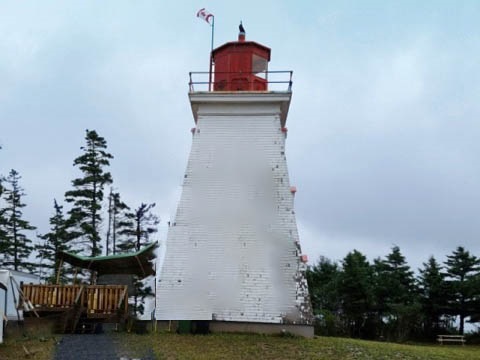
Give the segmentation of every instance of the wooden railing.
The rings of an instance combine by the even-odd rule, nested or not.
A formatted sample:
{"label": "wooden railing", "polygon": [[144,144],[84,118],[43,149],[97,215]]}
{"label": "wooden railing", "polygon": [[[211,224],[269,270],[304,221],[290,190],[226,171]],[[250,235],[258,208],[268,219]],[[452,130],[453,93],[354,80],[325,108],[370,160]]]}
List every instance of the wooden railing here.
{"label": "wooden railing", "polygon": [[29,300],[34,307],[49,308],[70,308],[75,304],[75,300],[81,289],[81,285],[45,285],[23,284],[22,287],[24,298]]}
{"label": "wooden railing", "polygon": [[118,310],[122,311],[126,314],[128,310],[128,295],[127,286],[119,285],[92,285],[86,287],[87,311],[87,315],[92,317],[101,314],[112,314],[117,313]]}
{"label": "wooden railing", "polygon": [[71,308],[77,305],[86,309],[87,317],[105,317],[117,315],[127,315],[128,311],[128,293],[126,285],[46,285],[22,284],[23,300],[27,302],[27,308],[31,308],[37,311],[63,311]]}

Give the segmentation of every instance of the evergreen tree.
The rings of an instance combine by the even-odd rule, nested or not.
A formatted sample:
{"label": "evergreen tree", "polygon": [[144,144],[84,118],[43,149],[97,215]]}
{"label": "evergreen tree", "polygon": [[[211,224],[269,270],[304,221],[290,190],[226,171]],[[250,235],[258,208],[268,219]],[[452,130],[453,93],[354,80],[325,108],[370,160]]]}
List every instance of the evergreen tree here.
{"label": "evergreen tree", "polygon": [[390,298],[392,303],[408,304],[416,300],[417,289],[414,276],[404,256],[402,255],[398,246],[394,246],[391,253],[387,255],[385,262],[387,272],[390,276],[391,285],[390,292]]}
{"label": "evergreen tree", "polygon": [[41,262],[39,266],[42,270],[42,279],[50,283],[55,283],[58,275],[60,271],[59,281],[64,283],[68,280],[64,263],[60,268],[60,260],[58,256],[58,252],[63,251],[70,251],[70,246],[69,241],[72,239],[66,227],[66,222],[63,213],[63,206],[59,205],[55,199],[54,202],[54,213],[50,220],[51,228],[49,232],[39,237],[43,240],[43,243],[36,246]]}
{"label": "evergreen tree", "polygon": [[340,271],[338,264],[325,257],[322,256],[316,265],[308,267],[306,274],[309,288],[309,293],[311,300],[313,309],[315,314],[320,314],[325,309],[333,312],[338,310],[339,306],[338,286]]}
{"label": "evergreen tree", "polygon": [[[6,223],[5,213],[6,209],[3,207],[2,203],[4,190],[3,183],[4,179],[2,175],[0,175],[0,261],[2,261],[3,255],[8,247],[8,244],[6,234],[7,234],[5,229]],[[0,145],[0,149],[2,148]]]}
{"label": "evergreen tree", "polygon": [[[143,247],[148,244],[150,236],[158,231],[157,225],[159,224],[159,220],[157,216],[150,211],[155,207],[155,203],[147,204],[142,203],[139,207],[132,212],[126,213],[126,222],[123,224],[124,228],[120,233],[127,238],[117,246],[121,252],[133,252],[138,251]],[[147,296],[152,296],[153,292],[151,286],[146,286],[142,281],[137,278],[134,279],[135,293],[132,303],[133,307],[133,313],[136,317],[139,314],[143,314],[144,310],[144,301]]]}
{"label": "evergreen tree", "polygon": [[109,207],[108,211],[109,215],[109,221],[107,233],[106,244],[106,255],[109,255],[110,249],[110,239],[112,242],[111,246],[113,254],[117,253],[118,246],[117,242],[121,239],[122,235],[127,235],[131,232],[134,225],[133,221],[126,217],[126,212],[131,209],[120,199],[120,194],[117,192],[113,192],[112,187],[110,190],[108,202],[109,202]]}
{"label": "evergreen tree", "polygon": [[25,195],[24,190],[19,183],[21,177],[17,171],[12,169],[5,180],[7,186],[3,189],[6,206],[3,210],[4,220],[4,240],[2,247],[4,256],[2,265],[10,268],[14,270],[23,270],[30,271],[34,269],[34,264],[28,260],[33,250],[32,242],[24,232],[37,229],[23,218],[22,208],[26,206],[21,200]]}
{"label": "evergreen tree", "polygon": [[124,228],[119,233],[127,238],[117,246],[123,252],[139,251],[141,247],[148,244],[149,238],[150,236],[158,231],[159,218],[151,212],[155,205],[155,203],[149,204],[142,203],[139,207],[132,212],[126,213],[126,221],[122,225]]}
{"label": "evergreen tree", "polygon": [[463,335],[465,318],[476,312],[475,305],[475,299],[480,296],[480,290],[477,279],[479,275],[480,263],[480,259],[471,254],[462,247],[460,245],[452,254],[447,256],[446,267],[446,273],[450,299],[450,306],[452,314],[460,316],[459,327],[459,333]]}
{"label": "evergreen tree", "polygon": [[423,269],[420,269],[419,281],[422,307],[422,311],[424,318],[424,333],[428,338],[433,339],[437,333],[441,332],[442,327],[441,323],[442,314],[443,316],[447,303],[447,294],[445,280],[445,276],[442,272],[442,267],[432,255],[427,263],[423,263]]}
{"label": "evergreen tree", "polygon": [[73,236],[82,247],[86,244],[90,251],[90,256],[97,256],[101,254],[100,228],[102,220],[101,213],[104,187],[112,182],[111,174],[104,169],[108,167],[113,156],[106,151],[107,144],[104,138],[99,136],[95,131],[86,130],[86,146],[80,148],[84,153],[74,160],[74,166],[78,166],[84,176],[71,181],[74,189],[66,192],[65,197],[67,202],[72,203],[72,207],[68,213],[69,217],[67,224]]}
{"label": "evergreen tree", "polygon": [[339,285],[339,280],[341,272],[338,264],[325,257],[322,256],[316,265],[308,267],[306,274],[313,311],[318,320],[315,325],[315,332],[322,335],[334,336],[338,334],[340,329],[338,329],[340,304]]}
{"label": "evergreen tree", "polygon": [[418,296],[418,290],[413,273],[407,263],[398,246],[394,246],[391,252],[384,260],[376,259],[374,263],[375,275],[375,283],[376,299],[379,321],[387,321],[386,334],[390,339],[399,341],[404,340],[410,336],[412,332],[417,331],[421,320],[419,311],[420,307]]}
{"label": "evergreen tree", "polygon": [[6,208],[2,206],[4,205],[2,204],[3,198],[4,188],[2,183],[4,179],[1,175],[0,178],[0,261],[2,261],[3,256],[7,250],[8,246],[6,227],[7,220],[6,219]]}
{"label": "evergreen tree", "polygon": [[372,305],[373,296],[372,281],[372,268],[365,256],[355,249],[354,251],[347,254],[342,263],[342,272],[340,276],[339,290],[342,303],[342,308],[347,320],[347,324],[349,328],[350,336],[355,337],[363,337],[371,335],[363,333],[367,330],[367,321],[369,318]]}

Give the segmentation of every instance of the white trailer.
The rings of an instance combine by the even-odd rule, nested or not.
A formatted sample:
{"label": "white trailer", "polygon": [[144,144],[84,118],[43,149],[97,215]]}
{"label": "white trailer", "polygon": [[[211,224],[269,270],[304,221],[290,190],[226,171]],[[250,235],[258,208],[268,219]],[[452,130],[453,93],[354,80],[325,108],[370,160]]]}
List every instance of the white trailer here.
{"label": "white trailer", "polygon": [[21,309],[17,309],[20,299],[19,287],[22,283],[29,284],[39,284],[41,280],[39,276],[23,272],[5,269],[0,269],[0,343],[3,343],[3,331],[7,321],[23,321],[23,312]]}

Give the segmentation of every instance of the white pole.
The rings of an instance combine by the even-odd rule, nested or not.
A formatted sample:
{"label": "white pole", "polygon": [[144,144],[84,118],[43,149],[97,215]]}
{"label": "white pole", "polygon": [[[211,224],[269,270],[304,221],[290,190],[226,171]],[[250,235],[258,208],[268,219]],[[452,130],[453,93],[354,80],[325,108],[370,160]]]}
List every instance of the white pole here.
{"label": "white pole", "polygon": [[213,60],[213,56],[214,36],[214,28],[215,18],[216,17],[212,16],[211,35],[211,52],[210,56],[209,73],[209,91],[211,91],[213,90],[212,81],[212,76]]}

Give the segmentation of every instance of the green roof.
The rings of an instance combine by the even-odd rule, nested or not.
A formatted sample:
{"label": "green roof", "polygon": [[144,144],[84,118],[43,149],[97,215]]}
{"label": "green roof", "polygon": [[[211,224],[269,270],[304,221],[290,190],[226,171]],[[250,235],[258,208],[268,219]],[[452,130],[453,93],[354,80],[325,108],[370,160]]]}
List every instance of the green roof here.
{"label": "green roof", "polygon": [[153,265],[153,261],[156,257],[154,252],[159,243],[155,242],[148,245],[142,249],[134,253],[124,253],[106,256],[89,257],[63,251],[59,253],[60,259],[76,267],[96,271],[98,275],[111,274],[132,274],[140,276],[142,278],[155,274],[155,270]]}

